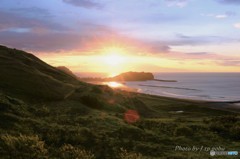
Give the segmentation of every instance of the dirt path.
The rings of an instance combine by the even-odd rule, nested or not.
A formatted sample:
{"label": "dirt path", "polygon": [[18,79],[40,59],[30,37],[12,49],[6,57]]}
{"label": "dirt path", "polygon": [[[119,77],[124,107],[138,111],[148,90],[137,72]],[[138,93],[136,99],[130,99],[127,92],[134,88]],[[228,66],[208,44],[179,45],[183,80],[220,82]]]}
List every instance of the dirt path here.
{"label": "dirt path", "polygon": [[64,96],[64,99],[66,99],[72,95],[74,92],[75,94],[75,90],[77,89],[74,89],[68,93]]}

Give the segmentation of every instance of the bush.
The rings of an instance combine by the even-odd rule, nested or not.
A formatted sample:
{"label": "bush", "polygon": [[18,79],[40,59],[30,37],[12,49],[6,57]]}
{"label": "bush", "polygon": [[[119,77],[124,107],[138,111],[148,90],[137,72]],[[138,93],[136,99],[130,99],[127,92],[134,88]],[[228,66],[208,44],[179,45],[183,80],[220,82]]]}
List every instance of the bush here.
{"label": "bush", "polygon": [[41,108],[35,108],[35,113],[34,111],[35,115],[36,115],[40,117],[44,117],[49,115],[50,111],[48,107],[44,106],[39,107]]}
{"label": "bush", "polygon": [[26,135],[14,136],[10,135],[6,134],[8,135],[2,135],[0,138],[1,141],[0,150],[1,157],[5,156],[7,158],[16,158],[21,159],[36,158],[34,159],[41,158],[47,158],[47,150],[44,146],[44,141],[41,141],[38,136],[24,136]]}
{"label": "bush", "polygon": [[99,87],[101,86],[93,86],[92,88],[92,92],[98,94],[102,94],[103,92],[103,90]]}
{"label": "bush", "polygon": [[220,135],[223,135],[227,133],[228,129],[224,127],[225,126],[220,123],[211,123],[209,126],[209,128],[210,130],[215,132]]}
{"label": "bush", "polygon": [[177,136],[189,136],[193,135],[193,133],[192,129],[186,126],[180,126],[176,128],[174,134]]}
{"label": "bush", "polygon": [[81,99],[83,104],[89,107],[96,109],[101,109],[103,107],[103,103],[96,97],[95,96],[85,95],[86,96],[82,96]]}
{"label": "bush", "polygon": [[236,125],[234,126],[230,129],[230,133],[231,137],[235,140],[240,140],[240,125]]}
{"label": "bush", "polygon": [[64,144],[60,149],[59,158],[64,159],[92,159],[96,158],[93,156],[95,155],[90,152],[83,149],[81,149],[77,147],[75,147],[69,144]]}
{"label": "bush", "polygon": [[171,155],[166,158],[167,159],[186,159],[188,157],[181,155]]}
{"label": "bush", "polygon": [[212,122],[227,123],[235,123],[240,120],[237,116],[228,115],[226,116],[216,117],[211,120]]}
{"label": "bush", "polygon": [[122,148],[120,149],[119,158],[122,159],[143,159],[143,156],[139,153],[132,152],[128,152],[128,151]]}

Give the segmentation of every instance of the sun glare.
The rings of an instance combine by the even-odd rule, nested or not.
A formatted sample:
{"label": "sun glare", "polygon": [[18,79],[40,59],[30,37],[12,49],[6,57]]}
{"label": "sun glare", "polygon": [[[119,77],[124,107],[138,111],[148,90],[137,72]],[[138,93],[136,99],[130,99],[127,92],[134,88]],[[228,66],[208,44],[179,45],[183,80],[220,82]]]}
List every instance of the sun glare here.
{"label": "sun glare", "polygon": [[113,55],[109,55],[105,57],[105,62],[110,65],[113,66],[119,65],[120,64],[124,61],[122,56],[115,54],[111,54]]}
{"label": "sun glare", "polygon": [[104,62],[109,65],[112,66],[117,66],[123,63],[125,59],[124,58],[123,53],[124,55],[124,50],[121,48],[119,48],[114,47],[110,48],[104,49]]}
{"label": "sun glare", "polygon": [[106,84],[111,87],[114,88],[118,88],[124,86],[120,83],[116,82],[107,82]]}

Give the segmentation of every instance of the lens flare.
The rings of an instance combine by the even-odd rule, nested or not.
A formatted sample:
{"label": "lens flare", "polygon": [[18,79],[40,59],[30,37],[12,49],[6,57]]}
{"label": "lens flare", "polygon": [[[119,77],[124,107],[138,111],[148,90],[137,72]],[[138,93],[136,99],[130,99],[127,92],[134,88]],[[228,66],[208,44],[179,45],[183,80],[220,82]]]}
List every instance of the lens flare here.
{"label": "lens flare", "polygon": [[137,111],[135,110],[127,110],[124,115],[124,120],[129,123],[133,123],[137,122],[140,118],[140,117]]}

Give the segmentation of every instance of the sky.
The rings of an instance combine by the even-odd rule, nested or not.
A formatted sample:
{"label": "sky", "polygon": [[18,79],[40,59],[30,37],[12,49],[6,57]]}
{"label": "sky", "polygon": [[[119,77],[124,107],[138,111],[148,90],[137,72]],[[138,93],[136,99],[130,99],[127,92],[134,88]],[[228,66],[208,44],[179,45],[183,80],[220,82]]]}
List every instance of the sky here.
{"label": "sky", "polygon": [[56,66],[65,66],[76,72],[104,72],[110,75],[128,71],[172,72],[240,72],[240,0],[140,0],[50,0],[1,0],[0,7],[0,44],[19,49],[22,49],[35,55],[50,64]]}

